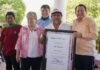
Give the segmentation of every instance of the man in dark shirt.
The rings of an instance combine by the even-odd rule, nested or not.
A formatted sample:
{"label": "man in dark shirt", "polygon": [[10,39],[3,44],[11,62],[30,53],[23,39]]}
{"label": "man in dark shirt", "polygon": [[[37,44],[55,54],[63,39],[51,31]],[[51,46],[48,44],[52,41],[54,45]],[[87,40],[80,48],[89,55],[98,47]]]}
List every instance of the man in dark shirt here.
{"label": "man in dark shirt", "polygon": [[1,44],[3,47],[3,53],[5,60],[6,66],[6,70],[12,70],[12,65],[13,67],[13,69],[16,70],[20,70],[19,63],[17,63],[16,59],[16,55],[15,46],[18,36],[19,30],[20,32],[21,25],[16,24],[15,20],[15,16],[13,12],[7,12],[6,16],[6,20],[9,26],[3,29],[0,40]]}

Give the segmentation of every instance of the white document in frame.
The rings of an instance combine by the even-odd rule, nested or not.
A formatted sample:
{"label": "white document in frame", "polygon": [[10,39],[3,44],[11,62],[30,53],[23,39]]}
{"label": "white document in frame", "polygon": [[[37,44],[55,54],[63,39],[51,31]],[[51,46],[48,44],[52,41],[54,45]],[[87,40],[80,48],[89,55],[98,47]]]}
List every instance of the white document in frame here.
{"label": "white document in frame", "polygon": [[69,68],[68,69],[69,65],[69,51],[70,47],[71,35],[66,33],[56,33],[48,32],[47,35],[48,40],[47,38],[47,43],[46,48],[47,46],[46,53],[47,62],[46,65],[46,70],[56,70],[54,69],[59,70],[68,70]]}

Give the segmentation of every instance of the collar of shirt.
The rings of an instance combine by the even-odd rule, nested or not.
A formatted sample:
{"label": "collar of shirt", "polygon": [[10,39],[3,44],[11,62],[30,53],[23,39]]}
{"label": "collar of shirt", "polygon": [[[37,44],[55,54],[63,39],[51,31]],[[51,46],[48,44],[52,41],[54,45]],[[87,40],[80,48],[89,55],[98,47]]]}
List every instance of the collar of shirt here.
{"label": "collar of shirt", "polygon": [[[62,22],[61,22],[58,28],[58,30],[71,30],[71,26]],[[49,24],[46,28],[45,26],[45,29],[55,29],[53,23]]]}
{"label": "collar of shirt", "polygon": [[[55,29],[54,24],[53,26],[53,21],[51,24],[46,27],[46,28],[50,27],[48,28]],[[61,22],[58,28],[59,30],[61,28],[62,24],[63,24],[65,23]]]}
{"label": "collar of shirt", "polygon": [[49,15],[48,17],[43,18],[45,17],[41,17],[42,20],[46,20],[49,19]]}
{"label": "collar of shirt", "polygon": [[[37,31],[37,30],[39,26],[36,24],[35,28],[32,30],[36,31]],[[28,24],[27,26],[24,26],[30,31]]]}
{"label": "collar of shirt", "polygon": [[14,24],[6,26],[6,28],[11,28],[17,26],[17,24]]}

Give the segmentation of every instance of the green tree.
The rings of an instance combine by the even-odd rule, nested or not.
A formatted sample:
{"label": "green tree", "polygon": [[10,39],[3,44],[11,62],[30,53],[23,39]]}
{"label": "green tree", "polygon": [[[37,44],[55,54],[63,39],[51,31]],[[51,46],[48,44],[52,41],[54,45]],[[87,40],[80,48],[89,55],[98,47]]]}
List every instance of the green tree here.
{"label": "green tree", "polygon": [[16,17],[16,22],[19,23],[21,22],[24,16],[25,10],[25,6],[23,2],[21,1],[23,0],[0,0],[0,22],[5,22],[5,14],[9,11],[13,11],[15,13]]}

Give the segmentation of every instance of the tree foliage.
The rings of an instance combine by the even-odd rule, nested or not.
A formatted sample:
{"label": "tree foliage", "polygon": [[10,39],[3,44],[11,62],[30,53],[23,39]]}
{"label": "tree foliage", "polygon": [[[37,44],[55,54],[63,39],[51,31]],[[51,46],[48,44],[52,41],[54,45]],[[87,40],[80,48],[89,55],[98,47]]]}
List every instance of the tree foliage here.
{"label": "tree foliage", "polygon": [[88,11],[87,12],[88,15],[94,19],[95,19],[95,20],[99,28],[100,26],[99,22],[100,24],[100,0],[67,0],[67,22],[70,22],[70,24],[75,17],[75,8],[78,4],[82,4],[86,5]]}
{"label": "tree foliage", "polygon": [[23,0],[0,0],[0,22],[5,22],[5,14],[9,11],[13,11],[15,13],[16,17],[16,22],[19,23],[21,22],[24,16],[25,11],[25,7],[23,2],[21,1]]}

